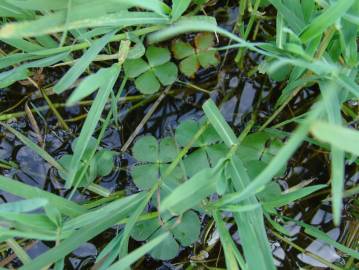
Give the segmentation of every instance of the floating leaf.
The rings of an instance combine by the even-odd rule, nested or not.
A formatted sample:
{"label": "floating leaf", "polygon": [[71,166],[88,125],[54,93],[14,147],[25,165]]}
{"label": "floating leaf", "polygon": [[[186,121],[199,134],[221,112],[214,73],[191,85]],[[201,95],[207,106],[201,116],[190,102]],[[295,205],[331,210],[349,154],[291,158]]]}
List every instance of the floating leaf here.
{"label": "floating leaf", "polygon": [[160,89],[161,84],[166,86],[174,83],[177,78],[177,74],[178,72],[177,67],[174,63],[170,62],[171,55],[168,49],[154,46],[150,46],[147,50],[145,54],[147,62],[140,58],[138,59],[131,59],[127,60],[124,64],[124,68],[125,72],[129,78],[135,79],[135,84],[138,90],[145,94],[152,94],[156,92]]}
{"label": "floating leaf", "polygon": [[179,219],[173,218],[163,225],[159,223],[159,219],[154,219],[143,221],[136,223],[131,235],[135,240],[140,241],[150,240],[168,230],[171,234],[162,243],[151,251],[151,256],[156,259],[164,260],[168,260],[176,257],[179,251],[179,245],[177,241],[183,246],[189,246],[197,240],[199,236],[201,227],[201,223],[196,213],[192,211],[187,211]]}
{"label": "floating leaf", "polygon": [[[178,150],[175,142],[173,138],[169,137],[161,139],[159,142],[152,136],[144,136],[137,140],[132,149],[133,156],[140,162],[131,169],[131,174],[136,185],[138,187],[142,189],[150,189],[160,178],[169,165],[169,162],[173,161],[178,156]],[[180,183],[184,176],[179,167],[178,167],[168,176],[162,180],[166,183]]]}
{"label": "floating leaf", "polygon": [[172,50],[176,59],[181,60],[180,65],[180,71],[188,77],[193,77],[201,65],[204,68],[209,68],[210,66],[214,66],[218,65],[219,61],[219,56],[218,52],[212,49],[214,45],[214,36],[210,33],[198,33],[195,38],[195,49],[188,43],[186,43],[179,39],[172,42]]}

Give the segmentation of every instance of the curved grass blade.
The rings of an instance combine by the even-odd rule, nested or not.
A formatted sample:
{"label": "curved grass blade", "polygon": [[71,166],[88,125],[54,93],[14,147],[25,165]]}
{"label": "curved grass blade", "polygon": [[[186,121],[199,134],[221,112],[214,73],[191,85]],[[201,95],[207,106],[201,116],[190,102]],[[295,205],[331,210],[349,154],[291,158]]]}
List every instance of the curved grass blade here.
{"label": "curved grass blade", "polygon": [[112,31],[93,43],[91,46],[76,63],[75,65],[71,67],[63,77],[58,81],[54,87],[54,91],[59,94],[69,88],[80,76],[86,69],[91,62],[95,59],[98,54],[111,39],[117,31]]}
{"label": "curved grass blade", "polygon": [[[76,231],[58,245],[46,252],[37,257],[29,263],[19,268],[19,270],[35,270],[42,269],[47,266],[61,259],[87,241],[91,239],[102,232],[115,224],[122,219],[126,217],[132,210],[133,204],[123,207],[119,208],[112,212],[112,215],[108,215],[107,218],[103,218],[96,222],[95,222]],[[138,200],[135,196],[135,202],[138,202]]]}
{"label": "curved grass blade", "polygon": [[133,251],[123,258],[121,259],[106,270],[123,270],[127,269],[135,262],[147,253],[148,253],[155,247],[165,240],[169,235],[169,233],[167,232],[161,235],[160,235],[143,245],[139,248]]}
{"label": "curved grass blade", "polygon": [[26,137],[19,132],[8,125],[0,122],[0,126],[1,125],[7,129],[12,133],[22,142],[28,147],[38,154],[41,157],[51,165],[57,169],[58,170],[62,171],[64,170],[62,166],[49,154],[43,149]]}
{"label": "curved grass blade", "polygon": [[[340,223],[343,204],[342,200],[343,198],[345,175],[345,155],[344,151],[337,147],[331,144],[331,176],[332,198],[332,206],[333,210],[334,224],[338,226]],[[338,93],[338,88],[340,89],[334,81],[332,82],[323,82],[319,84],[324,103],[325,103],[328,121],[333,124],[342,126],[341,105],[340,98],[337,93]],[[341,90],[346,92],[343,88]]]}
{"label": "curved grass blade", "polygon": [[307,26],[305,28],[301,34],[300,39],[305,43],[316,37],[321,34],[329,27],[333,24],[347,12],[356,0],[343,0],[341,1],[337,1],[325,10],[322,14],[317,17]]}
{"label": "curved grass blade", "polygon": [[[86,120],[82,128],[76,145],[72,159],[71,166],[69,169],[69,173],[66,181],[65,188],[71,188],[75,181],[75,177],[80,167],[82,158],[98,123],[109,96],[117,79],[121,69],[121,65],[115,64],[103,75],[103,79],[106,83],[100,88],[94,101],[87,116]],[[82,179],[76,179],[79,181]]]}
{"label": "curved grass blade", "polygon": [[172,21],[176,21],[187,9],[191,2],[191,0],[173,0],[172,3],[172,12],[171,10]]}
{"label": "curved grass blade", "polygon": [[[41,36],[42,35],[65,31],[66,29],[71,30],[83,28],[98,27],[116,27],[117,29],[120,27],[125,27],[135,25],[141,25],[152,24],[157,25],[166,24],[169,22],[169,18],[157,14],[152,12],[135,12],[123,11],[99,16],[94,8],[90,8],[87,15],[85,10],[77,10],[73,9],[71,13],[71,19],[66,25],[64,21],[66,14],[65,12],[59,12],[54,14],[43,16],[36,20],[10,23],[4,25],[0,30],[0,38],[17,38]],[[77,16],[76,12],[81,13],[81,14]],[[80,17],[77,19],[73,19],[77,17]]]}
{"label": "curved grass blade", "polygon": [[74,217],[84,213],[88,210],[76,203],[51,193],[47,192],[35,187],[30,186],[13,179],[2,176],[0,176],[0,190],[4,191],[17,196],[28,199],[42,198],[48,200],[50,204],[57,208],[61,213],[70,217]]}
{"label": "curved grass blade", "polygon": [[327,123],[318,121],[311,125],[310,130],[313,135],[318,139],[323,142],[329,143],[334,146],[340,149],[353,154],[359,156],[359,131],[357,131],[337,125]]}
{"label": "curved grass blade", "polygon": [[237,143],[237,139],[233,131],[225,120],[215,104],[210,98],[209,100],[208,100],[204,103],[203,108],[204,111],[208,119],[218,134],[228,147],[231,147]]}

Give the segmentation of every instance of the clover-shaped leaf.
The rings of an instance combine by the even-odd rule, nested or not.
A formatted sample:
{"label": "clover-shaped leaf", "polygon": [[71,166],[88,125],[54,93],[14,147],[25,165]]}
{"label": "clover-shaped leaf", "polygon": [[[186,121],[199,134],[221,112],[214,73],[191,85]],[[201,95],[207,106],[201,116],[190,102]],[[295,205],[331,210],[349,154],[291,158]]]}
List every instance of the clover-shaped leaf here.
{"label": "clover-shaped leaf", "polygon": [[161,225],[158,219],[154,219],[138,222],[135,226],[131,234],[132,238],[138,241],[143,241],[150,240],[163,233],[170,230],[171,234],[163,242],[152,250],[150,254],[153,258],[163,260],[168,260],[176,257],[179,251],[179,244],[183,246],[189,246],[195,242],[199,238],[201,223],[197,214],[193,211],[187,211],[180,219],[179,225],[176,218],[172,218],[166,223]]}
{"label": "clover-shaped leaf", "polygon": [[[199,138],[191,146],[198,148],[190,154],[183,160],[186,170],[187,176],[191,177],[200,170],[203,169],[214,166],[217,162],[220,159],[227,153],[228,149],[221,140],[217,133],[212,126],[209,126]],[[192,139],[201,127],[202,125],[202,121],[197,122],[192,120],[188,120],[181,123],[176,130],[176,139],[179,145],[186,146]]]}
{"label": "clover-shaped leaf", "polygon": [[189,77],[193,77],[198,70],[200,66],[207,68],[211,66],[216,66],[219,62],[219,55],[217,51],[211,50],[214,45],[214,36],[210,33],[198,33],[195,38],[195,49],[190,44],[185,42],[181,40],[175,40],[172,44],[172,50],[176,59],[181,60],[179,67],[182,73]]}
{"label": "clover-shaped leaf", "polygon": [[[132,150],[133,156],[139,163],[134,166],[131,173],[136,186],[142,189],[149,189],[154,185],[167,169],[169,165],[178,155],[178,150],[174,138],[168,137],[162,139],[158,142],[153,136],[144,136],[137,140]],[[177,185],[183,178],[183,174],[180,167],[176,167],[169,176],[161,179],[168,185]]]}
{"label": "clover-shaped leaf", "polygon": [[[92,137],[89,142],[88,147],[87,147],[83,156],[82,163],[79,170],[76,174],[78,180],[83,173],[84,175],[80,182],[79,187],[86,187],[94,181],[96,177],[108,175],[113,169],[114,165],[113,158],[114,154],[112,151],[104,149],[99,149],[92,158],[92,153],[97,150],[96,147],[97,146],[96,139]],[[64,167],[65,171],[68,171],[71,167],[72,155],[62,155],[58,162]],[[76,138],[71,145],[72,150],[74,150],[77,143],[78,143],[78,139]],[[59,171],[60,178],[66,179],[66,173]],[[85,164],[89,161],[89,165],[86,168]],[[86,169],[86,172],[82,171]]]}
{"label": "clover-shaped leaf", "polygon": [[145,54],[147,62],[141,58],[135,59],[128,59],[124,64],[124,68],[125,72],[129,78],[135,79],[135,84],[138,90],[145,94],[152,94],[156,92],[160,89],[161,84],[166,86],[172,84],[176,80],[178,73],[177,67],[174,63],[170,62],[171,55],[168,49],[159,47],[150,46],[147,50]]}
{"label": "clover-shaped leaf", "polygon": [[[278,151],[283,144],[280,140],[276,139],[270,134],[266,132],[258,132],[253,134],[248,135],[238,147],[237,154],[245,164],[252,179],[265,167]],[[209,126],[202,134],[192,145],[196,149],[185,157],[183,161],[186,171],[187,176],[190,177],[200,170],[203,169],[215,166],[219,160],[227,154],[229,149],[225,145],[212,126]],[[177,127],[175,136],[178,145],[185,146],[189,143],[198,131],[203,125],[203,120],[198,121],[188,120],[183,122]]]}

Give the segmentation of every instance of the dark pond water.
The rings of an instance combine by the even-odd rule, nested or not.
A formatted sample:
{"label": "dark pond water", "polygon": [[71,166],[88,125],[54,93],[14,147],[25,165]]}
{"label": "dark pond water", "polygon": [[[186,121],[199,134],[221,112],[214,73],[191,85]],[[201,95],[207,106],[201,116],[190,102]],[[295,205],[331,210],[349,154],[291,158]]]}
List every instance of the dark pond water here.
{"label": "dark pond water", "polygon": [[[166,97],[138,135],[149,134],[159,137],[173,134],[175,127],[182,121],[189,118],[198,119],[202,116],[201,106],[210,96],[218,102],[223,102],[222,111],[226,119],[238,133],[244,128],[254,107],[258,105],[258,127],[274,112],[274,104],[283,85],[269,81],[264,75],[256,73],[248,78],[248,72],[261,61],[261,57],[251,53],[247,55],[242,68],[238,68],[233,61],[237,51],[222,52],[222,62],[219,67],[208,70],[200,70],[192,83],[210,92],[210,95],[179,83],[174,85],[172,94]],[[0,169],[0,173],[26,183],[52,192],[64,196],[68,195],[64,189],[56,171],[11,134],[0,128],[0,160],[15,163],[12,169]],[[205,269],[201,263],[194,264],[193,268],[186,268],[197,259],[202,259],[205,266],[225,268],[223,253],[211,223],[205,219],[203,223],[203,233],[200,240],[192,247],[182,250],[178,257],[170,262],[158,262],[146,257],[136,265],[133,269]],[[63,130],[50,110],[41,110],[41,115],[34,113],[44,138],[47,151],[55,158],[59,158],[64,154],[71,153],[71,143],[81,129],[82,119],[76,121],[76,117],[86,114],[90,106],[76,106],[69,108],[58,107],[60,112],[68,121],[71,131]],[[332,226],[331,204],[322,202],[329,190],[325,190],[322,194],[285,207],[281,210],[282,214],[317,226],[327,232],[333,239],[344,242],[346,234],[354,219],[351,215],[351,203],[347,202],[343,224],[339,229]],[[285,190],[306,180],[311,180],[315,183],[328,183],[330,175],[327,153],[321,151],[316,147],[305,143],[291,160],[285,176],[278,180]],[[106,148],[119,152],[123,144],[131,135],[153,103],[153,100],[129,112],[130,108],[139,101],[120,104],[120,124],[111,126],[107,131],[101,145]],[[109,229],[67,256],[65,269],[91,269],[98,253],[115,235],[115,229]],[[283,243],[269,231],[268,232],[278,269],[298,269],[306,264],[315,267],[323,266],[321,263]],[[25,99],[34,107],[40,107],[47,104],[42,98],[38,98],[34,87],[17,84],[6,91],[0,91],[0,113],[12,106],[18,105],[10,112],[23,112]],[[113,191],[125,190],[128,194],[137,190],[132,183],[128,169],[133,162],[129,152],[116,157],[116,169],[99,183]],[[344,262],[343,258],[333,248],[306,236],[297,225],[286,226],[291,233],[293,242],[331,262]],[[279,123],[292,115],[299,115],[307,109],[316,96],[317,89],[306,89],[272,124]],[[231,30],[236,22],[237,9],[218,4],[207,12],[215,12],[223,26]],[[36,141],[36,137],[26,116],[21,116],[6,120],[24,135]],[[29,256],[34,257],[48,250],[53,244],[39,241],[23,243],[28,247]],[[45,70],[43,84],[47,85],[55,81],[62,74],[61,70],[51,71]],[[348,187],[358,180],[357,168],[348,166],[346,178]],[[270,20],[267,25],[262,25],[263,33],[259,34],[258,39],[266,39],[273,30]],[[82,201],[96,199],[90,192],[83,192],[75,195],[75,200]],[[215,243],[208,253],[208,258],[200,258],[201,251],[208,247],[208,242]],[[0,192],[0,198],[4,201],[15,201],[17,197]],[[125,90],[128,95],[138,95],[135,88],[128,83]],[[50,99],[55,103],[63,103],[67,98],[53,95]],[[18,267],[21,263],[15,258],[8,266]],[[284,131],[291,131],[294,125],[290,124],[284,127]],[[229,41],[220,39],[220,44],[225,45]],[[139,243],[131,242],[131,247],[137,247]],[[3,258],[10,254],[3,250]],[[235,228],[230,228],[231,232],[235,235]],[[180,80],[187,81],[182,76]],[[187,36],[188,40],[194,36]]]}

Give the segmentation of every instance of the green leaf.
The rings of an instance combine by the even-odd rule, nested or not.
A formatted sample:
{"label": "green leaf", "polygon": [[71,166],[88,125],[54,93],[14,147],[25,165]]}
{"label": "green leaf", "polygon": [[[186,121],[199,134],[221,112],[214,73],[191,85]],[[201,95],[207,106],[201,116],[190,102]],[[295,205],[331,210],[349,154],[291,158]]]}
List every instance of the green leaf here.
{"label": "green leaf", "polygon": [[233,146],[237,141],[237,139],[233,131],[224,119],[220,112],[214,103],[210,98],[209,101],[208,99],[205,103],[204,102],[203,109],[208,119],[224,142],[229,147]]}
{"label": "green leaf", "polygon": [[305,27],[300,36],[300,39],[305,43],[319,35],[320,35],[329,27],[333,24],[346,13],[353,4],[355,0],[347,0],[345,1],[337,1],[328,8],[320,15],[314,19],[309,25]]}
{"label": "green leaf", "polygon": [[84,79],[83,79],[79,85],[71,94],[67,101],[67,106],[71,106],[75,104],[75,103],[88,96],[98,89],[104,82],[104,78],[107,71],[107,69],[100,69],[97,73],[89,75]]}
{"label": "green leaf", "polygon": [[143,59],[139,58],[140,59],[129,59],[125,61],[124,66],[124,70],[126,74],[129,78],[135,78],[147,71],[148,71],[150,67],[149,66]]}
{"label": "green leaf", "polygon": [[49,201],[43,198],[33,198],[35,199],[24,200],[13,202],[0,204],[0,211],[1,213],[5,212],[18,213],[30,212],[43,207],[47,205]]}
{"label": "green leaf", "polygon": [[114,152],[107,150],[99,150],[94,157],[97,169],[96,171],[98,176],[105,176],[109,174],[110,174],[113,169],[114,165],[113,156],[114,158]]}
{"label": "green leaf", "polygon": [[214,46],[214,37],[212,33],[208,33],[208,32],[206,33],[200,33],[196,35],[195,40],[195,45],[198,51],[205,51]]}
{"label": "green leaf", "polygon": [[132,149],[132,153],[135,159],[139,161],[146,162],[157,162],[159,159],[159,147],[156,138],[150,135],[148,135],[140,138],[136,141]]}
{"label": "green leaf", "polygon": [[300,33],[305,26],[305,22],[300,18],[297,16],[293,9],[286,5],[280,0],[269,0],[272,4],[281,14],[286,22],[296,33]]}
{"label": "green leaf", "polygon": [[82,159],[97,125],[108,98],[117,79],[120,71],[120,67],[115,63],[106,73],[106,83],[102,85],[89,112],[78,138],[79,143],[77,143],[74,152],[71,165],[65,187],[70,188],[74,184],[75,176],[79,169],[81,164]]}
{"label": "green leaf", "polygon": [[[151,256],[156,259],[161,260],[169,260],[174,258],[178,255],[179,251],[179,245],[170,233],[164,240],[162,240],[161,244],[154,247],[150,253]],[[164,229],[160,228],[159,230],[155,232],[151,239],[155,239],[160,235],[164,235],[162,234],[166,232]]]}
{"label": "green leaf", "polygon": [[151,47],[148,47],[145,54],[150,66],[155,67],[161,65],[170,61],[171,56],[169,50],[166,48],[157,47],[153,46],[149,46]]}
{"label": "green leaf", "polygon": [[239,270],[238,263],[240,264],[242,270],[243,269],[247,269],[245,265],[244,259],[242,257],[231,236],[228,231],[228,229],[225,224],[220,215],[219,211],[215,211],[213,214],[213,217],[215,221],[216,227],[218,231],[222,245],[223,246],[225,246],[224,250],[225,260],[227,268],[228,269]]}
{"label": "green leaf", "polygon": [[128,269],[128,267],[142,257],[147,253],[151,251],[152,249],[161,244],[168,238],[169,234],[170,233],[165,233],[158,236],[139,248],[131,252],[131,253],[124,257],[114,264],[109,268],[106,270],[124,270]]}
{"label": "green leaf", "polygon": [[197,205],[204,199],[215,191],[217,182],[221,180],[222,174],[222,169],[223,159],[216,167],[212,169],[208,169],[200,171],[187,181],[179,186],[168,196],[162,201],[161,208],[161,212],[170,211],[174,213],[180,214],[191,208],[195,207]]}
{"label": "green leaf", "polygon": [[172,21],[176,21],[187,9],[189,6],[191,2],[191,0],[173,0],[172,3],[172,10],[171,15],[172,17]]}
{"label": "green leaf", "polygon": [[[342,200],[343,196],[345,177],[345,155],[344,151],[332,145],[331,148],[331,175],[332,187],[333,209],[334,223],[338,226],[340,223],[343,204]],[[338,89],[338,85],[334,82],[322,82],[319,84],[324,103],[325,103],[328,121],[333,124],[342,125],[341,106],[340,98],[337,93]]]}
{"label": "green leaf", "polygon": [[[79,228],[90,226],[98,222],[111,216],[118,211],[128,208],[128,210],[132,210],[140,200],[144,198],[145,194],[142,192],[116,200],[110,203],[104,205],[79,216],[76,217],[65,222],[63,228],[65,230],[75,230]],[[118,222],[119,220],[115,221]]]}
{"label": "green leaf", "polygon": [[[187,120],[180,123],[176,129],[176,133],[175,135],[177,143],[182,146],[186,146],[190,143],[192,139],[202,126],[203,124],[203,120],[196,121],[192,120]],[[218,142],[222,142],[220,138],[215,130],[212,126],[208,126],[206,129],[196,141],[192,143],[192,147],[201,147],[210,145]]]}
{"label": "green leaf", "polygon": [[213,50],[209,51],[205,51],[199,52],[197,57],[198,57],[199,62],[202,67],[207,68],[211,66],[215,66],[219,64],[219,56],[217,52]]}
{"label": "green leaf", "polygon": [[118,28],[127,26],[153,24],[158,25],[169,23],[169,18],[164,16],[158,15],[152,12],[135,12],[123,11],[107,14],[104,13],[100,5],[100,11],[94,7],[88,6],[86,9],[79,5],[77,9],[72,8],[70,19],[67,24],[65,23],[66,11],[60,11],[47,15],[39,17],[37,20],[16,22],[14,23],[9,23],[3,26],[0,30],[0,38],[19,38],[44,35],[62,31],[82,28],[101,27],[105,26]]}
{"label": "green leaf", "polygon": [[131,173],[133,179],[136,186],[143,190],[146,190],[152,188],[159,178],[159,169],[157,165],[155,164],[138,164],[140,165],[136,165],[132,168]]}
{"label": "green leaf", "polygon": [[175,58],[179,60],[183,59],[187,57],[195,54],[195,51],[193,47],[188,43],[178,39],[172,42],[172,44],[171,49],[173,53]]}
{"label": "green leaf", "polygon": [[23,135],[19,132],[8,125],[3,123],[0,123],[3,126],[16,136],[20,141],[35,152],[42,158],[61,172],[63,169],[61,165],[48,153],[42,148],[30,140],[30,139]]}
{"label": "green leaf", "polygon": [[130,212],[135,204],[139,202],[141,198],[140,196],[136,196],[132,204],[122,205],[118,202],[121,200],[128,200],[127,198],[121,199],[116,202],[121,207],[117,208],[106,214],[106,218],[101,218],[96,222],[91,222],[90,225],[84,227],[76,231],[58,245],[51,249],[43,253],[31,261],[31,263],[24,265],[18,269],[25,270],[36,270],[41,269],[55,262],[64,257],[83,244],[115,224],[120,220],[126,217]]}
{"label": "green leaf", "polygon": [[184,213],[182,217],[180,217],[180,223],[174,227],[171,231],[176,239],[179,241],[182,246],[188,246],[192,244],[197,240],[199,239],[200,231],[201,227],[201,223],[199,219],[197,214],[192,211],[187,211],[189,212]]}
{"label": "green leaf", "polygon": [[174,138],[170,137],[166,137],[166,138],[161,139],[159,145],[159,151],[158,160],[161,162],[170,162],[174,160],[177,156],[179,151],[178,150]]}
{"label": "green leaf", "polygon": [[173,63],[172,62],[168,62],[162,65],[154,67],[154,72],[157,77],[161,83],[161,84],[166,86],[169,85],[173,84],[176,81],[178,74],[177,66]]}
{"label": "green leaf", "polygon": [[340,149],[353,154],[359,156],[359,132],[355,130],[347,128],[340,126],[318,121],[317,121],[312,124],[310,129],[312,134],[319,140],[330,144]]}
{"label": "green leaf", "polygon": [[25,80],[29,76],[29,72],[28,69],[21,67],[20,68],[16,68],[11,70],[0,73],[0,88],[4,88],[7,87],[20,80]]}
{"label": "green leaf", "polygon": [[264,207],[274,208],[278,208],[286,205],[290,203],[305,197],[313,193],[326,187],[328,186],[326,185],[315,185],[313,186],[305,187],[289,193],[283,193],[278,197],[274,197],[270,200],[267,199],[263,204]]}
{"label": "green leaf", "polygon": [[200,66],[198,59],[196,55],[195,55],[188,57],[181,61],[179,66],[182,73],[186,75],[188,77],[192,78],[198,70]]}
{"label": "green leaf", "polygon": [[135,81],[136,88],[141,92],[145,94],[152,94],[157,92],[160,88],[160,84],[157,79],[153,71],[151,70],[148,71],[138,77]]}
{"label": "green leaf", "polygon": [[[86,69],[89,65],[95,58],[98,54],[111,39],[117,31],[113,31],[103,36],[101,39],[96,40],[91,46],[75,64],[75,65],[71,67],[69,71],[58,81],[54,87],[54,91],[59,94],[67,89],[75,83],[75,82]],[[101,75],[104,76],[104,74]]]}
{"label": "green leaf", "polygon": [[42,198],[48,200],[49,204],[55,207],[62,213],[70,217],[74,217],[86,212],[85,208],[71,201],[51,193],[44,191],[40,189],[20,182],[0,175],[0,190],[4,191],[9,193],[23,198],[30,199]]}
{"label": "green leaf", "polygon": [[153,219],[142,221],[137,222],[134,227],[133,231],[131,233],[131,237],[137,241],[144,241],[148,239],[160,226],[160,225],[157,218],[153,218]]}

